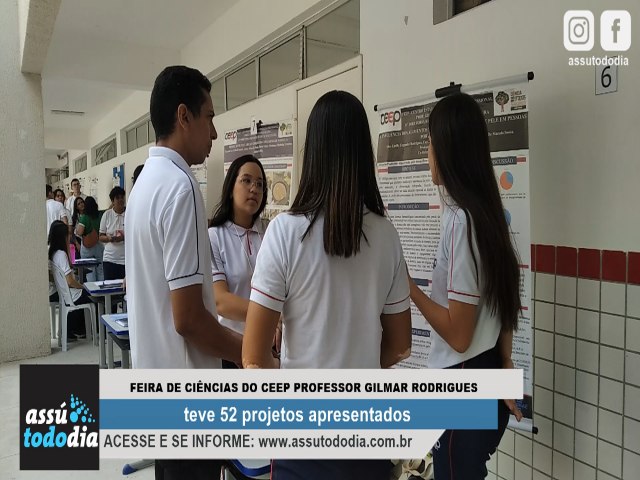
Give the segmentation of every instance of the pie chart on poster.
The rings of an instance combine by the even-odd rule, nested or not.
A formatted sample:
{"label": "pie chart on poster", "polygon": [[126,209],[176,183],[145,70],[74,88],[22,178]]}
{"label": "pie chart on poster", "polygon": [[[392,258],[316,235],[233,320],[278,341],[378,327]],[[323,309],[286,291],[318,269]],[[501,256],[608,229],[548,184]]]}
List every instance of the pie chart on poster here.
{"label": "pie chart on poster", "polygon": [[505,171],[501,174],[500,179],[500,185],[504,190],[508,190],[512,188],[514,180],[513,176],[510,171]]}
{"label": "pie chart on poster", "polygon": [[510,227],[511,223],[511,215],[509,211],[510,210],[504,209],[504,212],[507,223]]}

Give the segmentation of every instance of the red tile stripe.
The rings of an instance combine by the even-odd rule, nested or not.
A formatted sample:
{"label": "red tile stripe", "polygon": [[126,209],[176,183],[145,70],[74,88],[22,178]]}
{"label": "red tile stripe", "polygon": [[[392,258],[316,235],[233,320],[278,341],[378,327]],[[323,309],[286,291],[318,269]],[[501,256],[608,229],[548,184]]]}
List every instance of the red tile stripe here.
{"label": "red tile stripe", "polygon": [[580,248],[561,246],[531,244],[531,267],[534,272],[550,273],[565,276],[626,283],[640,285],[640,252],[630,252]]}
{"label": "red tile stripe", "polygon": [[626,273],[627,267],[627,262],[626,253],[621,251],[616,251],[604,250],[602,253],[602,278],[603,280],[619,282],[626,282],[627,277]]}

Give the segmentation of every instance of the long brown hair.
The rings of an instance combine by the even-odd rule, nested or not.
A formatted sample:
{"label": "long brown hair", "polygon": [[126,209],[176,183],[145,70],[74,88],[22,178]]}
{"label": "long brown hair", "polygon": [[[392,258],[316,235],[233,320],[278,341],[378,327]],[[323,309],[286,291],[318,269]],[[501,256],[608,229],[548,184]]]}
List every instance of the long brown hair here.
{"label": "long brown hair", "polygon": [[310,217],[310,224],[303,236],[302,241],[310,231],[320,214],[324,214],[323,227],[324,249],[327,254],[347,258],[359,252],[361,237],[365,237],[363,229],[363,218],[365,207],[374,214],[384,216],[384,207],[377,185],[375,173],[375,163],[366,113],[360,101],[350,93],[342,91],[332,91],[323,95],[313,107],[308,121],[300,186],[290,211],[295,214],[302,214]]}
{"label": "long brown hair", "polygon": [[477,274],[478,262],[475,257],[472,239],[474,233],[480,260],[483,283],[482,292],[491,311],[499,316],[503,330],[511,331],[517,329],[521,305],[519,289],[520,271],[517,255],[513,246],[492,164],[486,123],[482,112],[476,101],[471,96],[464,94],[455,94],[444,98],[436,104],[429,117],[429,132],[435,156],[438,175],[449,196],[465,214],[468,228],[468,240]]}

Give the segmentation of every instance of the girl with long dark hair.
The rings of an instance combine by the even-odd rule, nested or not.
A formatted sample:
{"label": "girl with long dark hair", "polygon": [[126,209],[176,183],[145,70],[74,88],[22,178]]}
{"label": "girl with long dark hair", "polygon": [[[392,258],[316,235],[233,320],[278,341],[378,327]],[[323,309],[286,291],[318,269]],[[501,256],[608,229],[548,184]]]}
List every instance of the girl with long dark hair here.
{"label": "girl with long dark hair", "polygon": [[[220,202],[209,224],[209,236],[212,250],[213,274],[213,287],[219,321],[223,325],[243,335],[251,287],[251,281],[257,257],[267,225],[266,221],[260,218],[267,201],[267,184],[265,171],[260,161],[252,155],[244,155],[233,161],[224,180]],[[237,368],[235,364],[223,359],[223,368]]]}
{"label": "girl with long dark hair", "polygon": [[[483,113],[473,98],[464,94],[454,94],[439,101],[429,116],[430,141],[428,157],[433,183],[440,187],[443,208],[440,244],[436,255],[431,298],[427,297],[411,280],[411,298],[434,330],[428,363],[430,368],[494,368],[511,367],[511,345],[513,332],[517,327],[521,305],[519,291],[520,272],[517,255],[512,244],[491,160],[488,135]],[[436,479],[461,479],[470,480],[486,478],[486,462],[497,447],[507,425],[510,408],[519,419],[520,413],[513,401],[495,403],[498,410],[498,430],[446,430],[434,449],[434,471]]]}
{"label": "girl with long dark hair", "polygon": [[[290,211],[278,215],[271,222],[265,236],[254,273],[243,344],[242,359],[246,368],[387,368],[410,355],[411,335],[408,280],[398,233],[385,216],[383,203],[376,183],[375,164],[367,116],[359,100],[347,92],[333,91],[321,96],[309,117],[300,186]],[[385,460],[273,460],[271,477],[275,480],[308,479],[328,479],[337,480],[358,478],[388,480],[392,463]],[[271,355],[271,342],[281,311],[283,328],[281,363]]]}
{"label": "girl with long dark hair", "polygon": [[81,253],[82,258],[94,258],[100,263],[91,271],[87,275],[87,281],[100,281],[104,280],[102,261],[103,257],[104,245],[99,240],[99,235],[101,216],[96,200],[91,195],[84,199],[85,207],[84,213],[78,219],[75,230],[76,235],[82,238]]}
{"label": "girl with long dark hair", "polygon": [[[69,242],[71,235],[66,224],[61,221],[54,221],[50,228],[48,239],[48,258],[51,264],[50,268],[57,268],[65,275],[65,279],[69,288],[72,300],[76,305],[89,303],[90,299],[87,293],[84,291],[83,286],[76,278],[70,265],[69,252]],[[69,313],[67,320],[67,341],[75,341],[77,337],[85,337],[86,331],[83,311],[74,311]],[[60,298],[60,291],[58,295]]]}
{"label": "girl with long dark hair", "polygon": [[85,203],[84,198],[79,196],[80,197],[76,197],[73,203],[72,224],[72,237],[71,241],[75,244],[76,259],[81,257],[81,253],[82,237],[75,234],[78,221],[79,217],[84,214],[85,208]]}

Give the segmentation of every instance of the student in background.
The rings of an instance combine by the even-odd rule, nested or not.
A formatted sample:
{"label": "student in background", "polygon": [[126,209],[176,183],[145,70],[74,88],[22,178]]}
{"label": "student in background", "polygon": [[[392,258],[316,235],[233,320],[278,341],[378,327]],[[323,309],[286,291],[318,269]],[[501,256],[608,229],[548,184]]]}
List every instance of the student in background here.
{"label": "student in background", "polygon": [[[251,281],[257,257],[267,225],[260,217],[266,205],[267,199],[266,176],[261,162],[252,155],[245,155],[233,161],[228,171],[223,184],[221,200],[210,223],[208,232],[212,250],[213,288],[220,323],[242,335],[244,331],[246,316],[251,288]],[[236,364],[223,360],[223,368],[237,368]]]}
{"label": "student in background", "polygon": [[[71,232],[72,224],[72,216],[69,210],[67,210],[65,206],[64,211],[64,215],[61,214],[61,218],[59,219],[68,225]],[[64,206],[66,200],[64,191],[61,189],[56,189],[53,193],[55,200],[60,203]]]}
{"label": "student in background", "polygon": [[74,202],[73,206],[74,208],[72,216],[72,235],[71,242],[74,244],[77,258],[81,258],[81,253],[82,237],[75,234],[75,232],[79,217],[84,214],[85,208],[85,203],[83,197],[77,197]]}
{"label": "student in background", "polygon": [[101,263],[96,266],[94,270],[87,274],[87,281],[100,281],[104,280],[102,263],[104,246],[99,241],[99,234],[101,215],[98,209],[98,205],[93,197],[89,196],[84,200],[85,206],[84,212],[79,218],[75,230],[76,235],[82,238],[81,253],[81,258],[94,258]]}
{"label": "student in background", "polygon": [[75,212],[75,203],[77,198],[81,198],[84,200],[87,196],[81,192],[81,187],[80,182],[77,178],[73,178],[71,182],[71,186],[72,194],[67,198],[65,206],[71,213],[73,215]]}
{"label": "student in background", "polygon": [[[51,264],[51,268],[58,268],[65,276],[66,281],[70,289],[71,297],[76,305],[91,303],[90,297],[83,288],[83,286],[76,278],[70,266],[69,253],[69,240],[71,236],[68,230],[68,226],[60,221],[54,221],[51,226],[48,239],[49,246],[48,253],[48,257]],[[83,338],[86,334],[84,315],[83,311],[79,310],[68,313],[67,320],[67,341],[75,341],[76,337]]]}
{"label": "student in background", "polygon": [[137,181],[138,177],[142,171],[144,164],[140,164],[142,165],[138,165],[134,170],[132,178],[132,186],[135,185],[136,181]]}
{"label": "student in background", "polygon": [[[483,113],[473,98],[464,94],[454,94],[439,101],[431,113],[429,120],[430,143],[428,157],[433,183],[440,187],[443,208],[440,241],[436,256],[431,297],[427,297],[411,279],[411,298],[433,329],[431,348],[428,364],[430,368],[511,368],[511,345],[513,332],[517,327],[520,310],[519,281],[520,272],[516,253],[513,248],[490,156],[488,135]],[[453,479],[469,480],[482,479],[487,475],[486,462],[497,447],[507,425],[510,407],[518,419],[521,415],[514,402],[495,401],[498,412],[498,430],[446,430],[434,449],[434,471],[436,480]]]}
{"label": "student in background", "polygon": [[112,203],[112,208],[104,212],[100,221],[99,234],[99,239],[104,245],[103,260],[104,280],[124,279],[125,275],[125,251],[124,242],[125,238],[124,233],[125,207],[125,191],[121,187],[117,186],[110,191],[109,197]]}
{"label": "student in background", "polygon": [[[242,355],[244,368],[278,368],[279,361],[272,356],[271,345],[281,312],[283,329],[281,368],[388,368],[410,355],[411,333],[408,280],[398,233],[385,216],[384,207],[376,182],[375,163],[366,113],[359,100],[348,92],[333,91],[321,96],[309,116],[300,187],[290,211],[279,214],[269,225],[258,257],[247,316]],[[273,460],[272,480],[313,479],[348,479],[389,480],[391,463],[386,460]]]}
{"label": "student in background", "polygon": [[55,200],[53,194],[53,190],[51,186],[47,184],[46,187],[46,232],[48,236],[50,227],[53,222],[57,220],[60,220],[67,224],[69,223],[67,219],[66,212],[64,206]]}

